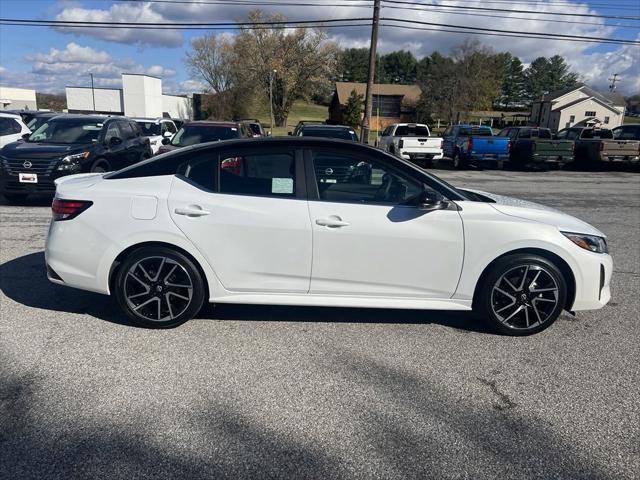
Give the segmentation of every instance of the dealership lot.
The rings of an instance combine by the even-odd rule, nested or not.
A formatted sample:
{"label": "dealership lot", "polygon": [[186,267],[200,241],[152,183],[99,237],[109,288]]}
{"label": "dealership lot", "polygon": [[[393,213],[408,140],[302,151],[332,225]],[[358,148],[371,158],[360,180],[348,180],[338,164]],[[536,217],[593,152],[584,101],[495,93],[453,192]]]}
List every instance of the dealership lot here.
{"label": "dealership lot", "polygon": [[153,331],[130,327],[109,298],[57,286],[46,281],[42,254],[50,212],[46,199],[15,207],[0,203],[0,464],[10,478],[488,478],[634,478],[640,470],[640,407],[636,397],[639,379],[640,174],[632,172],[521,172],[436,170],[452,184],[538,201],[575,215],[607,233],[615,265],[612,302],[602,310],[562,316],[550,329],[532,337],[512,338],[493,335],[473,315],[443,312],[274,307],[227,305],[206,308],[198,318],[175,330]]}

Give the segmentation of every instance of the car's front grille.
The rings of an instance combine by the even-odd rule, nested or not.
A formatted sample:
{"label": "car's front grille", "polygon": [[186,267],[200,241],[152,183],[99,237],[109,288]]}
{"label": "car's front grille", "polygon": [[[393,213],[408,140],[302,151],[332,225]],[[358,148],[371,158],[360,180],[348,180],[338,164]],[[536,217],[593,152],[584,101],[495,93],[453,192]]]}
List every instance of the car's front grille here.
{"label": "car's front grille", "polygon": [[2,157],[1,159],[4,170],[11,175],[18,175],[18,173],[34,173],[39,175],[48,176],[52,173],[57,163],[57,161],[50,159],[18,158],[10,158]]}
{"label": "car's front grille", "polygon": [[4,183],[6,190],[13,192],[33,192],[54,193],[56,189],[55,184],[51,181],[46,182],[30,183],[22,183],[18,181],[11,180]]}

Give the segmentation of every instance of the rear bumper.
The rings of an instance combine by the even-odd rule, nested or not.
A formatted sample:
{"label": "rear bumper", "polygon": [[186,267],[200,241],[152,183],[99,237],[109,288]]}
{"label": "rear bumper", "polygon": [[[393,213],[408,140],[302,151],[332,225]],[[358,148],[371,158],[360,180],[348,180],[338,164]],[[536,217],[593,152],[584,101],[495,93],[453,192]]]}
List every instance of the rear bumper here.
{"label": "rear bumper", "polygon": [[556,155],[550,154],[552,155],[542,154],[534,154],[530,159],[531,162],[536,163],[555,163],[566,164],[574,161],[574,155]]}
{"label": "rear bumper", "polygon": [[603,154],[600,159],[602,162],[609,163],[636,163],[640,162],[640,155],[609,155]]}
{"label": "rear bumper", "polygon": [[503,154],[480,154],[472,153],[470,154],[463,155],[463,158],[466,158],[468,162],[479,163],[487,162],[508,161],[509,159],[509,153]]}
{"label": "rear bumper", "polygon": [[443,154],[442,150],[430,151],[415,151],[399,150],[399,156],[404,159],[413,161],[414,160],[430,160],[441,159],[443,158]]}

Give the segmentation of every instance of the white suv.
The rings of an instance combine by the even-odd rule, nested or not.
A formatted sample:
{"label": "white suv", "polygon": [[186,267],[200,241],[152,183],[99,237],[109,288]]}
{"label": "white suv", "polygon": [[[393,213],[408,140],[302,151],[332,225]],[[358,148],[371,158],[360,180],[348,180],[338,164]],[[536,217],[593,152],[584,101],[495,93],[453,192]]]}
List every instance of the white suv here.
{"label": "white suv", "polygon": [[134,118],[133,120],[139,125],[142,131],[142,135],[149,138],[151,148],[153,155],[157,154],[162,142],[163,138],[167,138],[170,140],[177,131],[177,129],[174,123],[171,119],[163,118],[149,119],[151,118]]}
{"label": "white suv", "polygon": [[24,134],[31,133],[28,127],[24,123],[19,115],[4,113],[0,112],[0,148],[7,144],[20,140]]}

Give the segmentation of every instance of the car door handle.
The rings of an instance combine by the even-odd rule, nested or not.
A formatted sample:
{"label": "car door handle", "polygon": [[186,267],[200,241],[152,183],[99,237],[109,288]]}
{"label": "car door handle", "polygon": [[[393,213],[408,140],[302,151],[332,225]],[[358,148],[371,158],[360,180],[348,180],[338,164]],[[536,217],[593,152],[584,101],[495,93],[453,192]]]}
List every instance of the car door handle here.
{"label": "car door handle", "polygon": [[325,226],[333,228],[348,226],[350,225],[350,223],[342,220],[339,216],[332,216],[328,218],[318,219],[317,218],[315,223],[320,226]]}
{"label": "car door handle", "polygon": [[205,210],[198,206],[192,205],[187,207],[179,207],[174,210],[175,213],[179,215],[184,215],[190,217],[197,217],[209,215],[210,213],[209,211]]}

